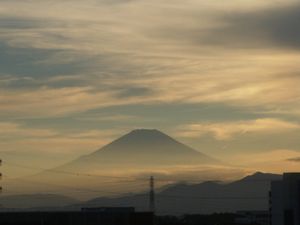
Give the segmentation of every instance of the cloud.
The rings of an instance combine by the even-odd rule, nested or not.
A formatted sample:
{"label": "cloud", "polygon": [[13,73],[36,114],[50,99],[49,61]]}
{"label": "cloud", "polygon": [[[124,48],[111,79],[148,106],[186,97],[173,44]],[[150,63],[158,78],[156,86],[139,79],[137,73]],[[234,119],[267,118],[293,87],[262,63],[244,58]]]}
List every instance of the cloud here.
{"label": "cloud", "polygon": [[297,22],[300,20],[300,6],[299,2],[291,1],[287,1],[280,4],[270,4],[262,5],[254,3],[254,5],[247,7],[247,3],[241,4],[245,7],[231,6],[233,5],[226,6],[222,5],[223,9],[221,11],[215,4],[215,10],[209,9],[209,13],[206,13],[205,17],[197,15],[191,12],[189,16],[187,15],[183,16],[185,26],[178,26],[167,24],[162,24],[162,26],[158,26],[156,32],[153,28],[152,35],[186,45],[192,44],[199,47],[210,46],[211,50],[216,47],[226,51],[235,51],[239,49],[251,51],[254,49],[264,49],[273,50],[278,49],[295,50],[299,50],[300,44],[300,29]]}
{"label": "cloud", "polygon": [[[2,68],[0,74],[11,77],[11,81],[2,82],[2,87],[10,89],[32,88],[26,93],[33,98],[41,92],[46,92],[44,88],[61,93],[63,88],[84,88],[95,91],[83,91],[97,102],[88,106],[84,103],[81,111],[108,106],[98,99],[108,98],[110,105],[120,105],[135,103],[155,104],[200,103],[218,103],[244,107],[265,107],[272,111],[281,107],[290,111],[296,111],[300,108],[298,102],[300,94],[297,84],[300,78],[299,73],[300,69],[297,63],[298,55],[285,51],[274,54],[260,49],[249,52],[233,52],[227,41],[233,39],[232,43],[240,43],[231,36],[242,39],[246,31],[240,30],[248,23],[255,23],[248,29],[255,34],[259,30],[268,31],[269,27],[256,28],[270,21],[276,21],[287,16],[285,12],[297,7],[283,6],[274,10],[269,1],[265,9],[266,15],[262,14],[260,3],[242,3],[238,9],[231,3],[225,6],[234,10],[231,16],[225,15],[223,10],[213,10],[221,6],[216,0],[208,5],[191,0],[188,5],[178,1],[172,3],[155,1],[150,3],[144,1],[122,2],[127,4],[107,4],[102,1],[90,1],[84,4],[80,1],[66,2],[53,1],[45,11],[46,3],[35,1],[5,3],[3,7],[8,11],[3,16],[1,43]],[[78,112],[78,106],[66,108],[69,104],[67,101],[58,114],[69,114]],[[205,41],[207,35],[213,43],[216,36],[220,42],[222,50]],[[19,14],[10,10],[16,4],[25,9]],[[66,5],[70,13],[66,14],[55,9]],[[197,8],[198,4],[204,5],[208,12],[203,14],[204,8]],[[181,42],[183,38],[198,40]],[[252,22],[252,13],[258,22]],[[248,4],[256,10],[249,11]],[[39,113],[51,117],[50,113]],[[167,18],[164,9],[170,13]],[[116,99],[114,94],[123,99]],[[41,108],[44,104],[39,100]],[[23,106],[19,113],[23,113]],[[200,33],[193,31],[199,29]],[[8,21],[12,21],[11,27]],[[165,33],[171,35],[166,37]],[[150,13],[145,14],[144,10]]]}
{"label": "cloud", "polygon": [[57,139],[61,138],[80,139],[95,139],[103,137],[107,138],[110,137],[110,138],[118,133],[116,130],[107,130],[109,129],[104,130],[71,130],[68,132],[63,132],[58,130],[46,128],[38,128],[30,127],[23,125],[19,123],[7,122],[0,122],[0,130],[1,140],[8,141],[33,139],[31,140],[48,139]]}
{"label": "cloud", "polygon": [[291,158],[287,159],[287,161],[294,162],[300,162],[300,157],[294,157],[296,158]]}
{"label": "cloud", "polygon": [[196,182],[196,183],[208,181],[215,181],[226,182],[239,179],[254,171],[251,170],[247,170],[240,167],[224,166],[209,165],[203,166],[191,166],[185,165],[187,166],[183,166],[160,168],[153,170],[150,174],[148,170],[142,171],[134,171],[133,177],[137,176],[139,178],[147,177],[151,176],[151,174],[155,176],[157,180],[162,180],[158,183],[163,184],[179,182]]}
{"label": "cloud", "polygon": [[24,129],[20,124],[9,122],[0,122],[0,130],[1,140],[12,139],[16,139],[20,138],[24,139],[29,137],[40,138],[47,138],[56,136],[57,134],[56,132],[46,129],[40,129],[32,128]]}
{"label": "cloud", "polygon": [[66,115],[71,113],[88,111],[88,110],[101,107],[106,107],[114,105],[130,104],[131,101],[136,103],[136,99],[130,99],[121,100],[115,97],[118,95],[118,91],[93,92],[92,88],[69,87],[71,88],[42,88],[35,90],[8,90],[0,92],[0,115],[3,117],[19,117],[19,118],[49,117]]}
{"label": "cloud", "polygon": [[224,28],[216,29],[209,35],[210,39],[218,43],[218,42],[222,44],[228,43],[232,45],[237,45],[241,47],[256,47],[270,46],[282,48],[296,49],[300,49],[300,29],[297,22],[300,20],[300,3],[293,4],[281,5],[270,9],[266,9],[247,12],[235,13],[224,18],[225,22]]}
{"label": "cloud", "polygon": [[135,96],[148,96],[152,94],[152,89],[144,87],[130,87],[126,88],[120,88],[119,91],[120,89],[119,97],[121,98],[125,98]]}
{"label": "cloud", "polygon": [[[114,138],[120,135],[120,130],[108,129],[91,129],[87,130],[81,129],[82,130],[74,129],[65,130],[45,128],[37,128],[24,125],[19,123],[7,122],[0,122],[0,147],[3,151],[1,152],[5,155],[11,152],[18,152],[21,156],[24,152],[30,155],[37,155],[44,154],[49,156],[59,154],[63,157],[77,156],[82,155],[84,151],[87,153],[91,152],[106,144]],[[18,159],[18,156],[14,157]]]}
{"label": "cloud", "polygon": [[177,133],[179,136],[196,138],[208,134],[213,135],[216,140],[229,140],[238,135],[242,135],[254,133],[255,134],[269,134],[280,133],[298,130],[300,129],[300,124],[271,118],[264,118],[260,119],[245,121],[235,121],[231,122],[211,123],[199,123],[187,125],[180,127]]}
{"label": "cloud", "polygon": [[83,121],[92,121],[97,122],[95,121],[104,122],[119,122],[117,123],[140,120],[144,120],[146,119],[137,116],[127,115],[116,114],[114,115],[107,115],[103,114],[89,115],[84,114],[84,117],[77,117],[76,120]]}
{"label": "cloud", "polygon": [[299,171],[300,168],[298,163],[292,163],[292,161],[286,160],[288,158],[295,159],[299,158],[300,152],[296,149],[275,149],[266,152],[262,151],[254,153],[248,152],[246,153],[242,151],[236,154],[231,156],[231,159],[234,165],[239,166],[246,168],[255,168],[256,170],[270,172],[274,173],[291,172]]}
{"label": "cloud", "polygon": [[264,106],[280,104],[284,105],[291,104],[297,107],[298,106],[297,102],[300,96],[300,92],[295,86],[299,81],[300,77],[285,75],[275,75],[266,74],[258,68],[255,69],[259,76],[251,76],[252,71],[243,70],[243,68],[224,68],[222,72],[214,71],[206,71],[206,74],[193,74],[180,77],[166,77],[162,78],[155,83],[155,80],[152,81],[154,87],[162,88],[160,94],[162,99],[168,101],[181,101],[193,103],[206,102],[221,102],[235,105],[246,106]]}
{"label": "cloud", "polygon": [[38,85],[45,85],[48,77],[63,76],[70,76],[76,75],[84,70],[88,63],[86,63],[86,57],[81,56],[80,60],[78,54],[78,53],[72,51],[56,49],[42,49],[23,46],[21,47],[11,46],[0,40],[0,78],[6,75],[12,77],[11,82],[7,83],[8,87],[24,88],[30,87],[34,87]]}
{"label": "cloud", "polygon": [[[9,143],[1,141],[1,148],[21,151],[24,146],[36,152],[45,146],[48,152],[52,150],[59,154],[84,151],[98,147],[99,141],[95,136],[101,136],[100,144],[109,138],[97,130],[100,126],[107,129],[118,127],[119,134],[123,128],[156,126],[164,130],[172,130],[179,125],[181,135],[202,136],[203,145],[198,149],[207,149],[207,153],[223,144],[214,140],[230,140],[242,134],[247,134],[237,141],[236,145],[227,147],[237,151],[243,144],[248,152],[250,148],[292,148],[298,145],[297,133],[299,128],[296,122],[288,122],[294,120],[299,122],[300,102],[299,30],[297,22],[299,17],[299,2],[292,0],[279,0],[275,9],[273,0],[223,0],[200,1],[196,0],[151,1],[104,0],[70,1],[6,0],[1,2],[0,15],[0,120],[13,122],[17,119],[32,127],[38,123],[44,127],[56,127],[58,130],[40,131],[42,137],[34,136],[39,130],[14,131],[10,126],[10,138],[27,135],[32,137],[20,139]],[[72,126],[83,131],[73,134],[65,134]],[[206,111],[199,109],[210,105],[219,106]],[[212,122],[191,124],[193,121],[208,121]],[[256,119],[257,116],[278,118]],[[57,131],[61,137],[51,138]],[[198,139],[190,139],[196,146]],[[206,135],[212,137],[205,141]],[[219,122],[227,119],[231,122]],[[272,134],[265,139],[265,134]],[[276,140],[268,143],[275,136]],[[246,112],[236,115],[238,111]],[[286,132],[284,136],[279,132]]]}

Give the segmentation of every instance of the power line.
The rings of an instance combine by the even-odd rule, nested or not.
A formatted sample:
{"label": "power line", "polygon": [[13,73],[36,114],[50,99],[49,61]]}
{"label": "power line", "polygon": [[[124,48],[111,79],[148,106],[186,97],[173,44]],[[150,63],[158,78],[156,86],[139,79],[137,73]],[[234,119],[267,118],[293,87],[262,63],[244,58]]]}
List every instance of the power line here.
{"label": "power line", "polygon": [[[22,164],[9,162],[5,162],[5,165],[12,166],[10,167],[15,167],[25,169],[42,171],[52,173],[69,175],[74,176],[93,177],[99,178],[116,179],[120,179],[117,181],[110,181],[106,183],[122,183],[142,181],[144,182],[148,181],[148,179],[140,177],[135,177],[123,176],[103,175],[86,173],[78,172],[72,172],[64,170],[58,169],[51,169],[40,167],[34,166],[30,166]],[[178,181],[177,179],[161,178],[156,178],[156,182],[186,182],[187,184],[187,181]],[[198,182],[203,182],[208,180],[198,180]],[[218,182],[216,181],[210,181],[213,182]],[[127,179],[128,180],[123,180],[123,179]]]}
{"label": "power line", "polygon": [[[28,166],[15,163],[5,163],[10,166],[29,169],[34,170],[44,170],[48,172],[55,173],[65,174],[69,175],[78,176],[97,177],[115,179],[124,179],[129,178],[131,180],[125,180],[111,181],[101,182],[101,184],[108,184],[127,183],[131,182],[135,185],[137,185],[137,181],[147,181],[143,178],[137,178],[133,179],[132,177],[127,177],[102,175],[72,172],[56,169],[47,169],[39,167]],[[251,197],[231,196],[227,197],[210,197],[204,196],[182,195],[172,195],[158,194],[157,197],[167,198],[186,199],[199,199],[208,200],[212,199],[219,200],[232,200],[236,199],[236,200],[240,199],[249,200],[257,200],[268,199],[268,197],[263,197],[259,196]],[[7,178],[10,179],[21,180],[25,182],[40,184],[50,186],[55,186],[64,188],[85,193],[102,193],[117,195],[125,195],[126,193],[115,192],[111,191],[101,191],[93,189],[82,188],[64,185],[42,182],[33,180],[29,180],[24,178]],[[150,199],[151,209],[154,209],[154,180],[151,176],[150,183]],[[251,179],[247,180],[242,180],[242,182],[270,182],[270,180],[264,179]],[[211,182],[210,180],[205,182]],[[141,195],[146,195],[145,193]]]}
{"label": "power line", "polygon": [[[1,193],[3,189],[1,185],[0,186],[0,193]],[[2,179],[2,173],[0,171],[0,179]],[[0,159],[0,167],[2,164],[2,159]],[[1,205],[0,204],[0,206],[1,206]]]}
{"label": "power line", "polygon": [[[109,188],[109,191],[103,190],[99,190],[81,187],[76,187],[68,185],[54,183],[39,181],[26,178],[7,178],[5,179],[16,180],[20,180],[20,181],[32,184],[32,183],[46,186],[48,187],[49,186],[66,189],[69,191],[69,190],[78,191],[76,192],[95,193],[107,194],[118,195],[131,194],[134,192],[121,192],[113,191],[113,189],[111,189],[115,187],[119,189],[121,188],[118,186],[110,185],[107,187],[105,188]],[[137,189],[142,187],[141,184],[135,184],[134,186],[130,186],[130,188],[136,189],[134,191]]]}
{"label": "power line", "polygon": [[[248,200],[254,200],[252,199],[259,200],[268,199],[268,197],[266,196],[256,196],[250,197],[244,196],[246,197],[240,196],[231,196],[219,197],[215,196],[211,197],[194,195],[173,195],[161,194],[157,194],[156,197],[159,198],[163,197],[167,198],[192,199],[199,199],[208,200],[212,199],[223,200],[241,199]],[[72,186],[57,184],[55,184],[47,182],[43,182],[25,179],[26,178],[10,178],[12,179],[21,180],[25,182],[40,184],[49,186],[54,186],[61,187],[84,192],[93,193],[105,193],[117,195],[126,195],[126,193],[115,192],[109,191],[104,191],[92,189],[82,188],[77,188]],[[139,193],[141,194],[136,194],[136,196],[148,196],[148,194],[146,193]],[[151,186],[151,190],[149,191],[152,191],[152,180],[150,184]]]}
{"label": "power line", "polygon": [[42,170],[45,172],[55,173],[62,174],[77,176],[94,177],[100,178],[119,179],[131,179],[129,180],[123,180],[113,181],[116,182],[135,182],[139,180],[142,181],[147,181],[147,179],[137,177],[132,180],[134,178],[130,177],[120,176],[102,175],[85,173],[77,172],[72,172],[63,170],[55,169],[48,169],[46,168],[29,166],[15,163],[6,163],[5,161],[5,165],[26,169],[35,170]]}
{"label": "power line", "polygon": [[[110,191],[104,191],[92,189],[83,188],[79,187],[75,187],[67,185],[57,184],[46,182],[37,181],[24,178],[10,178],[8,179],[17,180],[21,180],[23,182],[39,184],[49,186],[54,186],[62,188],[67,188],[69,190],[75,190],[84,192],[89,193],[103,193],[117,195],[127,194],[125,193],[116,192]],[[7,177],[6,175],[5,177]]]}
{"label": "power line", "polygon": [[[117,182],[121,182],[119,183],[126,182],[148,181],[147,180],[149,179],[139,177],[135,177],[135,178],[127,176],[123,176],[103,175],[86,173],[78,172],[72,172],[64,170],[56,169],[50,169],[41,167],[31,166],[16,163],[6,162],[5,161],[5,165],[26,169],[35,170],[42,170],[46,172],[53,173],[69,175],[75,176],[94,177],[100,178],[121,179],[127,179],[129,180],[124,180],[112,181],[112,183]],[[186,181],[177,179],[161,178],[156,178],[156,183],[157,181],[166,182],[170,182],[191,183],[191,181]],[[250,179],[246,180],[239,180],[246,183],[247,182],[269,182],[272,180],[268,179]],[[197,182],[209,182],[220,183],[220,181],[216,180],[198,179]],[[230,183],[234,183],[237,181],[234,181]]]}
{"label": "power line", "polygon": [[[212,197],[193,195],[173,195],[161,194],[157,194],[156,197],[159,198],[166,198],[187,199],[192,199],[213,200],[264,200],[269,198],[266,195],[265,197],[261,196],[246,197],[240,196],[232,196],[218,197],[216,196]],[[25,179],[26,178],[10,178],[13,179],[20,180],[24,182],[34,183],[39,184],[50,186],[54,186],[61,187],[82,192],[87,193],[104,193],[116,195],[126,195],[126,193],[115,192],[111,191],[104,191],[92,189],[82,188],[65,185],[49,183],[47,182],[43,182]],[[146,193],[138,193],[140,194],[136,194],[136,196],[148,196],[148,194]]]}

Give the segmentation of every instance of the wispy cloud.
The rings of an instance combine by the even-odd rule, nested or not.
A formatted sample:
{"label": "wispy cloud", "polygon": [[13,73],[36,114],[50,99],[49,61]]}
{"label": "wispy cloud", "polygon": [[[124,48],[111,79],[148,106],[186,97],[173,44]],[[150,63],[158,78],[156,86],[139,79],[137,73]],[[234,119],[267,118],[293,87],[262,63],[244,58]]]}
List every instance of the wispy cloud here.
{"label": "wispy cloud", "polygon": [[116,114],[118,115],[106,115],[98,114],[96,115],[91,116],[89,115],[85,115],[84,117],[80,117],[76,118],[77,120],[86,121],[95,121],[93,122],[100,121],[98,122],[110,121],[108,122],[116,121],[120,122],[125,121],[130,121],[139,119],[142,120],[144,119],[137,116],[127,115]]}
{"label": "wispy cloud", "polygon": [[[166,130],[174,130],[177,126],[179,135],[196,137],[208,135],[218,140],[230,140],[241,134],[249,134],[254,135],[269,134],[268,141],[280,132],[299,132],[300,93],[299,36],[299,4],[297,0],[278,0],[276,6],[273,0],[225,0],[221,2],[217,0],[206,1],[198,0],[149,1],[143,0],[104,0],[70,1],[6,0],[1,2],[0,15],[0,120],[8,122],[7,129],[17,141],[11,143],[1,142],[1,147],[13,150],[30,146],[37,152],[45,145],[62,152],[73,152],[85,151],[99,145],[96,135],[106,140],[110,138],[98,132],[97,126],[115,130],[114,120],[128,128],[139,126],[166,127]],[[192,121],[208,121],[206,114],[185,112],[186,107],[191,111],[196,106],[201,107],[205,105],[218,105],[218,109],[232,115],[237,111],[247,111],[228,122],[220,111],[216,120],[205,123]],[[56,124],[61,125],[55,130],[40,131],[41,139],[32,135],[40,132],[33,127],[33,118],[44,121],[44,127]],[[71,125],[83,131],[76,134],[66,134],[71,123],[61,123],[60,119],[66,120],[70,118],[80,119]],[[134,105],[139,105],[146,113],[139,115],[138,121],[135,113],[129,110]],[[170,119],[172,112],[162,112],[167,106],[174,106],[178,119]],[[21,128],[14,124],[18,120],[30,125],[33,130]],[[292,141],[294,146],[297,142],[295,133],[291,139],[284,138],[284,142]],[[17,136],[33,136],[26,140],[17,140]],[[61,137],[54,139],[48,136],[55,135],[57,131]],[[89,123],[90,128],[82,128],[83,123]],[[121,134],[122,128],[118,128],[116,133]],[[213,143],[207,149],[214,149]]]}
{"label": "wispy cloud", "polygon": [[106,144],[114,138],[120,135],[120,131],[111,129],[85,130],[72,130],[64,131],[56,129],[44,128],[36,128],[17,123],[7,122],[0,122],[0,147],[8,153],[11,152],[19,151],[20,155],[23,153],[34,154],[38,155],[42,153],[49,156],[50,155],[60,154],[68,157],[68,155],[81,155],[84,148],[86,153],[91,152],[99,148],[103,145]]}
{"label": "wispy cloud", "polygon": [[10,122],[0,122],[0,130],[1,140],[3,140],[10,139],[15,140],[19,138],[24,139],[31,137],[38,138],[48,138],[56,136],[58,133],[54,131],[46,129],[28,128],[26,129],[19,124]]}
{"label": "wispy cloud", "polygon": [[294,162],[300,162],[300,157],[293,157],[295,158],[291,158],[287,159],[287,161]]}
{"label": "wispy cloud", "polygon": [[299,170],[299,164],[295,161],[290,161],[286,159],[288,158],[295,159],[299,158],[299,150],[295,149],[275,149],[265,152],[257,152],[257,151],[245,153],[241,152],[232,156],[232,162],[236,162],[233,164],[241,166],[245,168],[256,168],[257,170],[273,172],[274,173],[282,173],[284,167],[284,172],[294,172]]}
{"label": "wispy cloud", "polygon": [[224,21],[224,25],[209,32],[206,41],[222,45],[226,43],[233,47],[265,47],[299,49],[300,45],[300,30],[297,22],[300,18],[300,5],[297,1],[297,3],[288,4],[279,6],[277,5],[272,8],[252,11],[251,10],[244,12],[238,12],[228,16],[223,17]]}
{"label": "wispy cloud", "polygon": [[184,137],[190,137],[194,138],[199,137],[205,135],[213,135],[215,139],[220,140],[228,140],[235,137],[237,135],[242,135],[254,133],[259,135],[260,134],[268,134],[281,133],[291,131],[300,130],[300,124],[271,118],[265,118],[261,119],[246,121],[220,122],[222,123],[199,123],[187,125],[183,126],[179,128],[178,135]]}
{"label": "wispy cloud", "polygon": [[0,104],[1,116],[6,117],[30,118],[35,117],[55,117],[77,112],[81,112],[100,107],[106,107],[114,105],[130,104],[130,102],[137,102],[133,99],[129,98],[130,99],[121,100],[116,97],[118,95],[118,91],[97,92],[93,92],[93,89],[87,88],[42,88],[35,90],[27,91],[29,90],[9,90],[3,91],[0,95]]}
{"label": "wispy cloud", "polygon": [[[299,81],[299,76],[295,76],[300,69],[296,62],[299,58],[298,54],[286,49],[278,52],[271,48],[255,48],[246,53],[241,49],[234,50],[225,43],[230,40],[236,44],[235,38],[244,38],[245,32],[238,27],[247,27],[242,23],[254,23],[251,34],[265,29],[258,27],[264,24],[277,24],[276,21],[289,21],[288,12],[294,12],[298,7],[288,5],[274,10],[270,1],[262,5],[256,1],[252,3],[228,4],[234,11],[233,16],[228,16],[216,0],[208,4],[191,1],[184,5],[177,1],[171,4],[167,2],[123,1],[115,1],[120,4],[107,5],[105,1],[88,1],[88,4],[53,1],[44,14],[40,13],[45,6],[42,2],[14,2],[5,2],[3,7],[8,9],[17,4],[29,6],[20,14],[12,12],[4,14],[1,30],[5,31],[0,38],[4,44],[3,59],[10,55],[20,60],[16,63],[4,65],[5,72],[13,76],[35,78],[34,82],[25,82],[24,86],[52,86],[57,87],[82,86],[101,90],[101,94],[97,92],[84,93],[95,99],[108,98],[110,105],[126,104],[126,98],[135,95],[142,95],[144,104],[156,102],[173,104],[177,102],[194,103],[213,102],[231,104],[242,107],[264,106],[274,110],[281,106],[291,109],[299,108],[298,102],[300,93],[296,85]],[[216,48],[215,43],[210,44],[202,40],[208,35],[216,37],[222,49]],[[125,97],[122,101],[111,98],[111,90],[119,89],[126,85],[126,90],[119,90],[119,97]],[[67,6],[71,13],[67,15],[56,10],[56,7]],[[88,107],[83,104],[82,111],[107,105],[94,103]],[[55,80],[54,76],[62,77],[69,74],[77,79]],[[189,37],[200,41],[196,43],[182,40]],[[204,9],[194,7],[202,4],[208,12],[204,14],[200,13]],[[22,82],[10,82],[15,85],[10,87],[20,87]],[[166,18],[164,11],[168,9],[170,17]],[[214,31],[219,29],[222,35],[215,35]],[[267,15],[261,13],[260,8],[268,11]],[[41,90],[30,91],[39,95]],[[255,18],[259,22],[254,22],[248,18]],[[142,101],[138,97],[134,99],[138,103]],[[249,12],[249,5],[255,10]],[[225,16],[225,22],[218,21]],[[285,28],[295,32],[293,27]],[[72,109],[62,111],[72,113]],[[100,14],[104,16],[98,17],[91,16]],[[147,9],[148,14],[141,13]],[[279,12],[273,17],[274,11]],[[167,30],[168,36],[163,35]],[[197,27],[200,31],[194,32]],[[169,32],[172,28],[175,32]],[[115,85],[121,81],[121,85]],[[76,106],[73,112],[77,112]]]}

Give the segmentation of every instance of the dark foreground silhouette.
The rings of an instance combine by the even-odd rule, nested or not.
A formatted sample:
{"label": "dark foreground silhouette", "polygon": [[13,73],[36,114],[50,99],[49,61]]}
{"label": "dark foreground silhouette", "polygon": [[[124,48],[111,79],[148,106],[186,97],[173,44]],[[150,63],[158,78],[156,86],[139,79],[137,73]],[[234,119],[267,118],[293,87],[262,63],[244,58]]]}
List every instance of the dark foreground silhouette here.
{"label": "dark foreground silhouette", "polygon": [[240,214],[226,213],[222,214],[200,215],[185,215],[180,217],[170,216],[159,216],[154,218],[153,213],[147,212],[122,212],[118,211],[112,212],[102,212],[92,211],[88,212],[79,211],[75,212],[4,212],[0,213],[0,225],[246,225],[268,225],[268,215],[266,214],[264,218],[258,221],[253,221],[249,220],[250,217],[243,216]]}
{"label": "dark foreground silhouette", "polygon": [[4,212],[0,213],[0,225],[153,225],[153,213],[147,212],[98,212],[94,211],[88,212],[81,211],[73,212],[64,212]]}
{"label": "dark foreground silhouette", "polygon": [[[239,214],[229,213],[219,213],[221,214],[201,215],[186,215],[181,217],[169,216],[161,216],[156,218],[156,225],[247,225],[267,225],[269,224],[267,216],[263,221],[259,222],[252,222],[248,218],[244,217]],[[239,222],[241,220],[244,222]]]}

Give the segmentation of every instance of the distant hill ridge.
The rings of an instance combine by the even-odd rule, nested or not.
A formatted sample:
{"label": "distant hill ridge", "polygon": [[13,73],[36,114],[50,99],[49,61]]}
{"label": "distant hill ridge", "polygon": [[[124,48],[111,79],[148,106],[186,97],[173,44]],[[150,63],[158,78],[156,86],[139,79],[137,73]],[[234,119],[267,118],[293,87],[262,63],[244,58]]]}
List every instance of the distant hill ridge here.
{"label": "distant hill ridge", "polygon": [[[233,212],[241,210],[268,210],[268,198],[270,187],[270,182],[274,180],[278,180],[282,178],[282,175],[257,172],[244,178],[227,184],[210,181],[197,184],[176,184],[156,194],[157,212],[163,214],[203,213],[226,212]],[[134,206],[141,210],[147,210],[147,206],[148,198],[147,194],[143,195],[139,195],[134,195],[117,198],[98,198],[88,201],[86,205],[92,204],[90,205],[127,206]]]}
{"label": "distant hill ridge", "polygon": [[[282,175],[257,172],[241,179],[227,184],[218,182],[211,181],[194,184],[184,184],[180,183],[164,188],[156,193],[156,199],[157,213],[162,214],[206,213],[223,212],[234,212],[240,210],[268,210],[268,195],[270,188],[270,182],[273,180],[278,180],[282,178]],[[82,207],[119,206],[133,206],[140,210],[148,210],[148,192],[144,193],[125,195],[118,197],[111,198],[105,197],[95,198],[85,202],[80,202],[74,199],[60,195],[49,195],[45,194],[29,195],[4,196],[0,198],[3,208],[35,208],[31,210],[37,210],[39,206],[42,209],[46,207],[57,207],[56,210],[78,210]]]}
{"label": "distant hill ridge", "polygon": [[[109,191],[118,192],[134,192],[144,190],[144,185],[147,184],[147,180],[141,182],[143,185],[132,185],[132,182],[117,182],[120,177],[124,180],[128,179],[138,181],[140,177],[149,177],[149,174],[163,174],[166,170],[171,172],[174,180],[181,180],[187,173],[186,180],[192,172],[191,176],[200,178],[202,176],[193,171],[188,170],[184,171],[180,168],[205,168],[204,172],[206,177],[210,168],[215,172],[216,165],[223,167],[223,165],[220,161],[195,150],[188,146],[181,143],[160,131],[153,129],[138,129],[130,132],[95,151],[87,155],[82,156],[70,162],[56,168],[45,170],[37,174],[30,176],[30,180],[44,184],[28,183],[25,185],[28,193],[37,192],[42,188],[43,191],[53,191],[67,195],[74,196],[74,187],[78,189],[92,189],[97,191],[85,191],[79,192],[76,196],[80,199],[86,199],[96,195],[98,192],[103,194],[98,196],[105,196]],[[10,189],[18,189],[18,182],[11,182]],[[19,185],[24,185],[21,181]]]}

